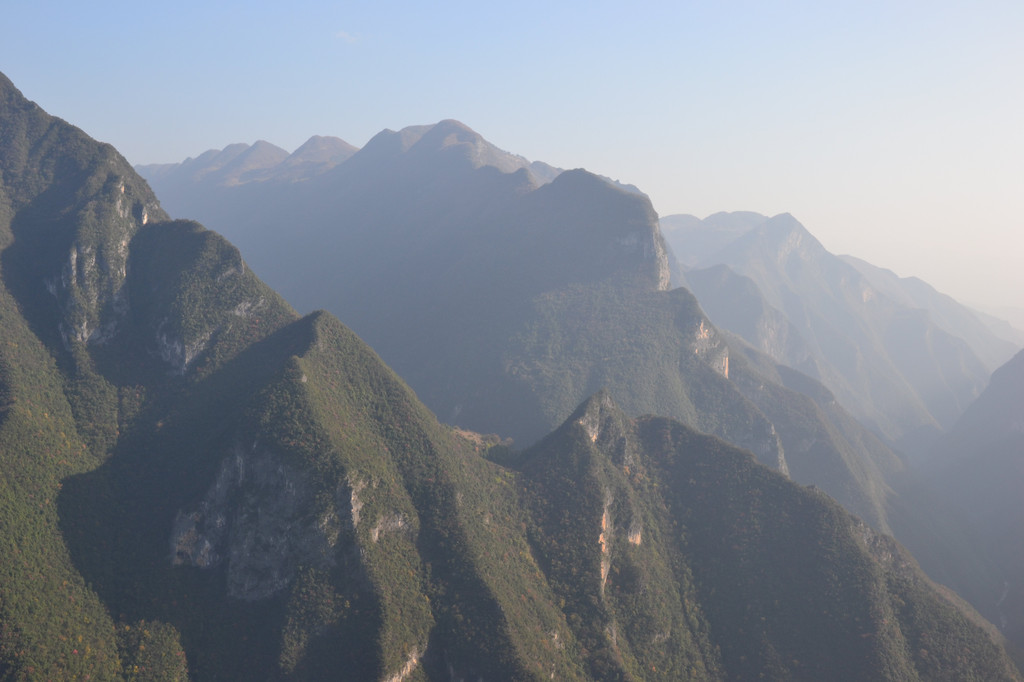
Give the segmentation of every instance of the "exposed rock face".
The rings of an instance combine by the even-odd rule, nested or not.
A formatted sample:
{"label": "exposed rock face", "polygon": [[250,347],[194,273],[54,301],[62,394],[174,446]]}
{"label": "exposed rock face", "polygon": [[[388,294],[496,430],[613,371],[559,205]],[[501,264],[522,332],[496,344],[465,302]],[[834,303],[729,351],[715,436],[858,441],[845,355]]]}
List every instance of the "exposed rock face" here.
{"label": "exposed rock face", "polygon": [[662,291],[670,290],[671,284],[671,271],[666,244],[660,232],[656,231],[653,242],[654,248],[654,258],[656,263],[657,279],[657,290]]}
{"label": "exposed rock face", "polygon": [[702,308],[718,328],[735,333],[779,363],[790,366],[820,381],[823,375],[809,346],[802,338],[799,331],[783,314],[768,303],[752,279],[738,274],[726,265],[717,265],[708,268],[687,270],[683,284],[699,299]]}
{"label": "exposed rock face", "polygon": [[167,322],[166,318],[158,327],[156,334],[156,343],[157,353],[161,360],[169,365],[174,373],[184,374],[192,363],[205,349],[214,331],[208,330],[195,339],[188,343],[166,331]]}
{"label": "exposed rock face", "polygon": [[[260,320],[280,314],[277,298],[259,285],[235,248],[195,223],[177,221],[152,225],[140,230],[132,242],[128,265],[128,273],[123,290],[134,311],[132,317],[141,324],[142,334],[131,340],[160,362],[171,374],[186,375],[198,361],[210,361],[210,352],[226,338],[237,337],[260,325]],[[203,273],[202,277],[182,278],[175,265],[194,267]]]}
{"label": "exposed rock face", "polygon": [[112,146],[95,143],[81,131],[49,117],[35,103],[25,100],[6,78],[0,76],[0,114],[4,119],[0,159],[0,224],[16,237],[12,250],[8,250],[5,276],[23,297],[45,300],[49,310],[37,313],[66,348],[74,343],[101,344],[110,340],[129,308],[124,286],[128,273],[129,243],[138,230],[152,220],[163,220],[167,217],[149,188]]}
{"label": "exposed rock face", "polygon": [[692,342],[694,353],[710,365],[725,378],[729,378],[729,356],[728,347],[723,341],[715,329],[701,317]]}
{"label": "exposed rock face", "polygon": [[583,404],[574,417],[575,421],[582,427],[592,443],[597,444],[617,462],[627,466],[631,464],[632,458],[627,447],[626,426],[623,416],[608,390],[602,390]]}
{"label": "exposed rock face", "polygon": [[407,679],[418,666],[425,651],[414,650],[409,653],[408,658],[401,669],[392,675],[386,678],[385,682],[402,682]]}
{"label": "exposed rock face", "polygon": [[[315,489],[309,472],[288,463],[281,457],[255,444],[247,449],[239,445],[224,461],[214,483],[194,509],[178,511],[170,541],[173,564],[210,568],[226,564],[229,596],[247,600],[261,599],[274,595],[290,583],[299,565],[326,568],[335,564],[334,553],[343,524],[352,524],[347,512],[353,505],[349,499],[321,508],[315,498]],[[352,497],[350,493],[339,490],[338,497]]]}
{"label": "exposed rock face", "polygon": [[165,217],[155,199],[145,188],[136,187],[124,178],[130,171],[123,160],[112,154],[104,171],[105,179],[96,178],[95,192],[68,209],[75,214],[76,228],[62,260],[53,264],[52,274],[43,278],[42,285],[55,300],[60,311],[59,331],[66,347],[73,342],[101,344],[111,340],[130,306],[124,284],[128,273],[129,243],[137,231],[149,222],[150,216]]}
{"label": "exposed rock face", "polygon": [[[522,468],[502,466],[435,420],[400,379],[351,331],[325,313],[300,318],[251,276],[237,276],[238,253],[197,225],[164,222],[137,230],[124,269],[100,263],[96,226],[63,204],[10,228],[4,222],[12,161],[58,137],[41,166],[71,172],[57,198],[78,201],[106,181],[63,159],[76,140],[59,121],[41,120],[48,136],[13,134],[4,104],[15,98],[0,77],[0,320],[0,500],[0,677],[15,679],[129,679],[143,670],[154,679],[326,679],[340,674],[357,680],[542,679],[834,679],[836,670],[858,679],[1018,679],[993,643],[962,625],[955,612],[922,624],[938,597],[899,590],[888,599],[890,575],[852,541],[847,517],[834,504],[758,466],[749,455],[664,418],[629,419],[605,397],[591,403],[521,459]],[[73,243],[76,269],[127,282],[131,308],[110,344],[100,349],[88,333],[69,342],[80,376],[65,373],[58,327],[62,311],[40,282],[62,268]],[[655,345],[669,350],[646,376],[658,382],[684,362],[709,393],[708,403],[750,416],[733,430],[748,435],[765,422],[741,402],[730,382],[744,373],[742,355],[734,350],[728,382],[690,348],[696,304],[652,287],[648,276],[639,295],[619,302],[629,312],[641,298],[672,298],[670,329]],[[168,377],[161,355],[148,352],[163,319],[167,338],[186,362],[191,342],[211,336],[190,374]],[[951,653],[945,661],[911,661],[919,641]],[[657,316],[645,305],[625,328],[627,336]],[[101,410],[114,427],[106,440],[91,437]],[[587,344],[608,321],[584,314],[596,328],[579,340]],[[79,139],[78,151],[102,162],[105,157]],[[176,662],[172,670],[157,671],[150,661]]]}

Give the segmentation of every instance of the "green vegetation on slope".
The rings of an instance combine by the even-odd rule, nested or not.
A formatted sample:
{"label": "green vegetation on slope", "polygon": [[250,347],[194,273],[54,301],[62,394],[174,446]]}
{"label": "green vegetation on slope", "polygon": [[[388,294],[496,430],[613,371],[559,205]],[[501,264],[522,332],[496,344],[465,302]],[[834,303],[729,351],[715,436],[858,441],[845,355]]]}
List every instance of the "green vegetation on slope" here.
{"label": "green vegetation on slope", "polygon": [[[0,459],[0,676],[15,679],[322,679],[344,674],[360,679],[747,679],[761,673],[803,679],[1020,679],[995,644],[940,598],[896,545],[873,534],[820,493],[809,492],[756,463],[749,455],[667,419],[630,420],[605,393],[585,402],[561,428],[527,452],[484,453],[481,443],[441,425],[397,376],[351,331],[326,313],[298,316],[247,269],[232,245],[194,223],[165,221],[147,190],[115,153],[25,103],[6,81],[0,81],[4,116],[12,117],[0,194]],[[685,340],[668,350],[681,366],[704,356],[700,371],[724,378],[726,350],[683,292],[665,297]],[[723,408],[748,405],[734,386],[701,376],[681,394],[711,426]],[[594,305],[579,292],[557,316]],[[614,304],[628,310],[642,299],[623,295]],[[563,347],[585,348],[589,338],[579,336]],[[743,417],[755,424],[760,413],[744,406]],[[570,176],[576,190],[594,180]]]}
{"label": "green vegetation on slope", "polygon": [[114,677],[120,666],[116,651],[114,623],[95,594],[77,572],[64,545],[59,526],[57,499],[65,477],[94,468],[98,462],[78,435],[55,363],[18,314],[17,306],[7,292],[0,287],[0,384],[3,388],[3,405],[0,409],[0,557],[0,670],[14,679],[68,679],[90,675],[98,679]]}

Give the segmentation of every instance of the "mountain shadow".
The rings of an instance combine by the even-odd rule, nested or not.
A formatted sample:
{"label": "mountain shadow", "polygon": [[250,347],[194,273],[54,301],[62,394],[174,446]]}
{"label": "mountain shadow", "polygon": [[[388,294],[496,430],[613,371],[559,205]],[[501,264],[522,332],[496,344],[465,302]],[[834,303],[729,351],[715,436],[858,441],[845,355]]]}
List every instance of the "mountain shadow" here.
{"label": "mountain shadow", "polygon": [[230,188],[195,182],[189,199],[178,204],[236,241],[254,268],[300,310],[324,307],[343,319],[391,365],[442,420],[475,431],[513,438],[519,446],[530,444],[561,423],[585,397],[607,386],[629,415],[660,413],[749,449],[761,460],[802,482],[820,485],[880,530],[887,530],[888,477],[903,464],[835,409],[821,409],[802,390],[815,382],[783,383],[774,361],[731,366],[738,357],[686,289],[669,290],[669,256],[648,198],[579,169],[546,178],[527,160],[499,151],[461,123],[445,122],[381,133],[344,163],[304,182],[254,183]]}
{"label": "mountain shadow", "polygon": [[[582,403],[562,426],[525,453],[489,448],[487,439],[442,425],[365,343],[329,313],[300,316],[256,277],[231,244],[194,222],[165,220],[148,189],[118,155],[24,100],[6,79],[0,79],[5,144],[0,233],[0,458],[0,675],[14,679],[332,679],[343,673],[359,679],[748,679],[755,672],[798,679],[1021,679],[995,640],[929,584],[898,545],[851,517],[825,495],[805,488],[762,466],[749,454],[666,418],[631,419],[603,392]],[[48,231],[52,249],[32,241],[33,230]],[[8,251],[23,247],[32,265],[13,261]]]}

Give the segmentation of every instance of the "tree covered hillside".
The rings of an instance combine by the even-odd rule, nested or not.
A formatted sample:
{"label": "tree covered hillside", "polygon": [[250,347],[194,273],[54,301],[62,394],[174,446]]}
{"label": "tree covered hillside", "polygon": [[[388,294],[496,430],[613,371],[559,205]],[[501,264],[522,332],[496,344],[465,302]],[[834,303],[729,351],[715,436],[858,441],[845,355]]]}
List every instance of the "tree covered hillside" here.
{"label": "tree covered hillside", "polygon": [[0,76],[0,606],[0,679],[195,680],[701,679],[977,680],[1020,680],[1000,645],[932,586],[895,542],[868,529],[828,498],[760,465],[751,454],[667,418],[630,418],[603,392],[584,402],[559,428],[521,453],[442,424],[355,333],[324,311],[301,317],[255,276],[230,243],[194,222],[168,220],[146,185],[115,151],[41,111]]}
{"label": "tree covered hillside", "polygon": [[[685,288],[670,289],[668,253],[650,200],[583,170],[565,171],[551,179],[523,159],[499,150],[458,121],[381,132],[350,158],[330,170],[299,181],[273,179],[229,186],[200,179],[172,184],[177,210],[190,212],[234,239],[258,272],[300,309],[326,308],[352,326],[445,422],[528,445],[561,424],[584,399],[606,386],[629,415],[665,415],[754,452],[760,460],[804,483],[819,485],[879,530],[888,531],[889,478],[903,467],[900,459],[835,405],[831,397],[814,404],[827,391],[811,380],[783,383],[774,360],[745,361],[733,340],[727,341]],[[153,175],[154,186],[162,187],[164,175]]]}

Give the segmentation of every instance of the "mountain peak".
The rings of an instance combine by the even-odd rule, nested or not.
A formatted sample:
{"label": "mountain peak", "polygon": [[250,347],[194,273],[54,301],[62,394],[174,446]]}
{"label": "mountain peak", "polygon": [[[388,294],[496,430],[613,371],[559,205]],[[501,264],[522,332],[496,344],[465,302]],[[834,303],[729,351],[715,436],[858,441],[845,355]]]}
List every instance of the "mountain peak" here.
{"label": "mountain peak", "polygon": [[439,153],[456,154],[474,168],[492,166],[504,173],[511,173],[523,168],[529,169],[530,163],[527,159],[502,150],[490,143],[475,131],[457,120],[446,119],[430,127],[409,152],[433,154]]}
{"label": "mountain peak", "polygon": [[274,180],[286,182],[303,181],[324,173],[345,162],[357,152],[358,148],[339,138],[335,137],[314,135],[279,163],[267,169],[262,173],[252,178],[254,180]]}
{"label": "mountain peak", "polygon": [[768,219],[737,240],[735,244],[742,244],[750,240],[749,244],[755,244],[773,254],[780,261],[797,256],[806,259],[812,259],[830,256],[822,244],[790,213],[781,213]]}
{"label": "mountain peak", "polygon": [[389,168],[388,173],[393,172],[392,164],[408,163],[424,172],[436,174],[438,161],[453,169],[474,170],[490,166],[505,174],[525,170],[535,186],[546,184],[559,174],[560,170],[505,151],[495,146],[467,125],[455,119],[445,119],[434,124],[409,126],[397,131],[386,129],[373,137],[354,157],[351,169],[358,168],[360,173],[384,172],[384,168]]}
{"label": "mountain peak", "polygon": [[483,137],[467,126],[453,119],[446,119],[428,128],[419,139],[415,145],[418,149],[426,147],[434,151],[462,146],[468,149],[474,150],[479,147],[490,146]]}
{"label": "mountain peak", "polygon": [[276,166],[289,156],[287,151],[264,140],[258,140],[250,146],[244,143],[234,143],[219,151],[213,150],[206,152],[193,161],[187,161],[181,165],[183,170],[187,169],[194,180],[209,175],[219,184],[227,186],[242,184],[260,173]]}
{"label": "mountain peak", "polygon": [[552,182],[563,188],[570,188],[574,191],[582,191],[586,192],[609,186],[624,194],[635,194],[618,184],[583,168],[577,168],[564,171]]}
{"label": "mountain peak", "polygon": [[353,155],[359,149],[338,137],[314,135],[294,151],[285,162],[291,164],[311,162],[316,163],[330,163],[335,164],[340,163]]}
{"label": "mountain peak", "polygon": [[483,139],[479,134],[467,125],[455,119],[444,119],[435,124],[431,128],[430,133],[466,135],[476,138]]}
{"label": "mountain peak", "polygon": [[798,234],[802,237],[805,235],[814,239],[810,232],[790,213],[784,212],[771,217],[761,224],[761,229],[767,233],[774,234]]}
{"label": "mountain peak", "polygon": [[0,74],[0,101],[5,103],[14,99],[27,101],[24,96],[11,80],[5,76],[1,71]]}
{"label": "mountain peak", "polygon": [[360,162],[371,164],[394,158],[406,153],[431,127],[427,125],[418,125],[416,126],[408,126],[397,131],[386,128],[375,135],[360,149],[356,157]]}
{"label": "mountain peak", "polygon": [[720,212],[710,215],[702,220],[693,215],[681,214],[660,217],[661,228],[666,238],[671,244],[674,252],[680,264],[690,267],[697,266],[729,244],[768,220],[768,217],[754,212],[739,211],[735,212]]}
{"label": "mountain peak", "polygon": [[248,152],[250,153],[267,153],[276,154],[280,152],[288,153],[281,148],[265,140],[259,139],[250,146]]}
{"label": "mountain peak", "polygon": [[[340,668],[356,679],[624,679],[643,675],[652,679],[829,679],[837,671],[859,679],[1019,679],[997,645],[943,604],[927,585],[912,590],[903,584],[920,579],[911,560],[892,550],[906,570],[899,576],[864,552],[853,521],[831,502],[764,469],[744,453],[665,418],[628,419],[604,390],[583,401],[563,430],[506,467],[439,422],[374,351],[335,317],[318,312],[301,319],[242,262],[238,248],[194,222],[163,220],[148,187],[116,152],[27,104],[0,102],[3,275],[0,279],[0,444],[4,465],[0,543],[0,669],[9,677],[128,679],[141,669],[158,679],[316,679]],[[387,329],[382,337],[414,341],[417,362],[438,368],[449,386],[474,365],[474,344],[489,350],[520,331],[515,297],[487,299],[485,286],[508,292],[501,268],[529,278],[505,234],[528,229],[522,248],[549,254],[558,278],[574,260],[587,270],[609,245],[612,263],[652,255],[660,238],[651,207],[578,171],[565,180],[600,192],[522,191],[521,178],[468,172],[451,154],[439,170],[507,191],[462,221],[467,228],[432,251],[416,241],[403,255],[396,249],[410,234],[388,231],[393,202],[408,211],[416,235],[452,224],[451,210],[432,223],[429,203],[401,203],[407,195],[438,197],[438,185],[406,185],[379,195],[373,209],[349,214],[390,239],[385,248],[303,249],[301,276],[317,279],[311,257],[328,253],[330,273],[364,267],[388,280],[349,288],[378,315],[387,306],[412,326]],[[543,318],[561,322],[573,314],[589,326],[525,329],[524,339],[556,337],[558,371],[595,361],[567,382],[580,386],[608,382],[625,403],[632,393],[596,371],[614,355],[634,357],[646,346],[669,347],[642,393],[695,356],[688,331],[696,322],[700,341],[712,336],[689,293],[574,288]],[[366,301],[370,292],[413,292],[466,261],[475,265],[436,301],[456,300],[453,308]],[[294,183],[245,192],[251,216],[273,216]],[[261,142],[232,149],[227,169],[281,156],[276,146]],[[454,334],[436,342],[456,354],[451,362],[428,359],[433,346],[421,312]],[[522,419],[525,413],[494,395],[472,390],[464,398]],[[78,338],[35,335],[64,311]],[[709,383],[716,416],[740,405]],[[473,134],[443,127],[437,134],[474,147]],[[117,335],[84,333],[111,318],[122,324]],[[573,218],[579,227],[558,243],[551,234]],[[375,195],[362,184],[341,197],[357,201]],[[672,385],[704,380],[704,364]],[[455,248],[475,239],[498,254]],[[293,210],[276,225],[304,227]],[[413,161],[413,179],[437,179]],[[648,336],[649,324],[663,324],[672,334]],[[419,263],[424,279],[400,279]],[[595,232],[604,244],[579,246]],[[483,229],[496,216],[505,230]],[[610,328],[615,344],[595,338]]]}
{"label": "mountain peak", "polygon": [[578,425],[583,428],[592,443],[615,441],[622,439],[625,435],[625,426],[628,422],[628,418],[615,402],[607,388],[602,388],[579,406],[566,423],[572,425]]}
{"label": "mountain peak", "polygon": [[258,140],[243,150],[236,158],[245,158],[247,166],[258,165],[262,167],[269,167],[278,163],[288,156],[287,151],[271,143],[264,140]]}

